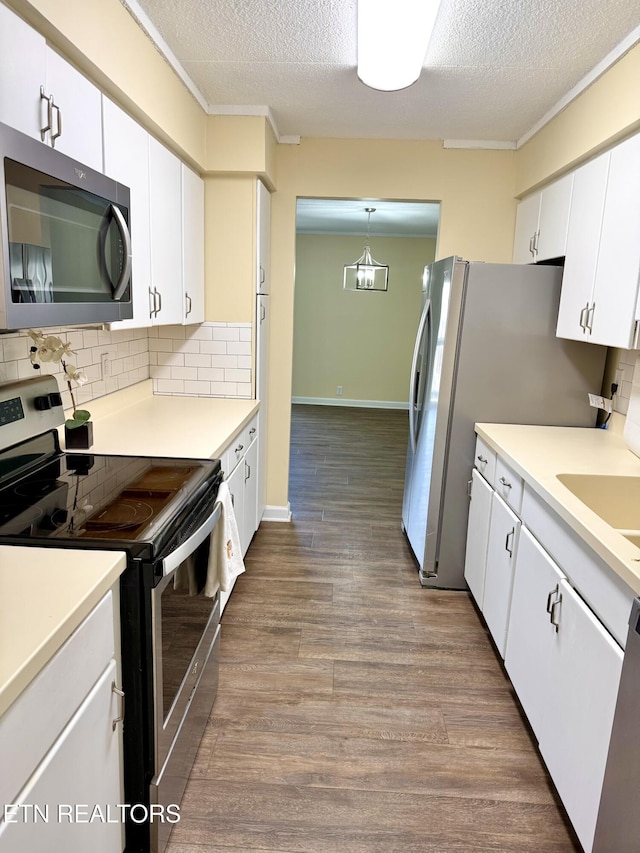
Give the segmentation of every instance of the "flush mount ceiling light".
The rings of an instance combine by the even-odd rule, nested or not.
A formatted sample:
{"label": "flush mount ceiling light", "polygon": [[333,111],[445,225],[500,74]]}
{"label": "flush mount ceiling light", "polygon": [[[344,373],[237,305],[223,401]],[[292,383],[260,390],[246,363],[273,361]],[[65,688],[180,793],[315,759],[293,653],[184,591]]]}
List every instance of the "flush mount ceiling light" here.
{"label": "flush mount ceiling light", "polygon": [[364,249],[362,256],[352,264],[344,266],[343,289],[363,291],[388,291],[388,265],[379,264],[372,257],[369,244],[369,234],[371,214],[377,209],[368,207],[364,209],[368,216],[367,221],[367,230]]}
{"label": "flush mount ceiling light", "polygon": [[357,42],[358,60],[357,74],[360,80],[369,87],[383,91],[396,91],[407,87],[414,83],[420,75],[438,10],[440,0],[358,0]]}

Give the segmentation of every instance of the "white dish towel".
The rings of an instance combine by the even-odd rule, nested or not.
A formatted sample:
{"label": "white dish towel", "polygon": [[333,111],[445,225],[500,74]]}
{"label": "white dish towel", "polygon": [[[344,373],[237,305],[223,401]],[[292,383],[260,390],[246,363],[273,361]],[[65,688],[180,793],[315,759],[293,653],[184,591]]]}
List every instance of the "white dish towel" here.
{"label": "white dish towel", "polygon": [[229,591],[236,577],[245,571],[242,555],[239,533],[234,511],[232,499],[227,483],[223,482],[218,489],[217,500],[222,506],[222,513],[221,518],[215,528],[210,551],[208,568],[204,594],[209,597],[213,597],[219,588],[223,591]]}

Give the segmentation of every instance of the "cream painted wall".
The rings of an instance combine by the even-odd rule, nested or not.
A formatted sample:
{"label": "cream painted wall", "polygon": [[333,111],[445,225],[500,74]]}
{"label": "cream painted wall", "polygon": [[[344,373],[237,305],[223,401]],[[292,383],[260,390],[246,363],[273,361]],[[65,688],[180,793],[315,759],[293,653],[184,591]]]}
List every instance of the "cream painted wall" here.
{"label": "cream painted wall", "polygon": [[507,262],[511,259],[516,205],[513,193],[515,176],[514,151],[495,151],[447,150],[436,141],[304,139],[299,146],[278,145],[277,190],[272,199],[271,284],[271,334],[269,388],[268,504],[281,506],[287,503],[290,423],[290,405],[292,389],[295,255],[295,211],[297,196],[345,198],[374,198],[404,200],[440,201],[442,206],[436,257],[458,254],[470,259]]}
{"label": "cream painted wall", "polygon": [[640,76],[640,45],[637,45],[526,143],[516,154],[516,195],[520,196],[575,166],[580,162],[613,144],[620,139],[640,130],[640,97],[638,87]]}
{"label": "cream painted wall", "polygon": [[342,286],[344,264],[351,263],[362,254],[364,237],[298,234],[296,244],[296,263],[292,393],[294,397],[327,398],[337,399],[336,386],[343,385],[343,398],[369,401],[407,403],[409,374],[415,333],[418,325],[421,302],[421,282],[423,267],[435,257],[435,239],[373,237],[370,241],[374,259],[389,265],[389,289],[385,293],[345,291]]}

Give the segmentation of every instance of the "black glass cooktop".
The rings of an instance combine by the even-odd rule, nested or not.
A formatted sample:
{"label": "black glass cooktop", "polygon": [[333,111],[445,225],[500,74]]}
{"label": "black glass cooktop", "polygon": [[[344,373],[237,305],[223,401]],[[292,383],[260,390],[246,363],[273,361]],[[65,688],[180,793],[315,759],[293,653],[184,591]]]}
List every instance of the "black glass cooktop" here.
{"label": "black glass cooktop", "polygon": [[27,543],[41,541],[61,547],[67,546],[84,547],[119,548],[125,543],[155,542],[168,536],[178,517],[188,515],[190,508],[195,507],[220,479],[220,461],[105,455],[86,453],[60,453],[54,433],[48,433],[0,453],[0,542]]}

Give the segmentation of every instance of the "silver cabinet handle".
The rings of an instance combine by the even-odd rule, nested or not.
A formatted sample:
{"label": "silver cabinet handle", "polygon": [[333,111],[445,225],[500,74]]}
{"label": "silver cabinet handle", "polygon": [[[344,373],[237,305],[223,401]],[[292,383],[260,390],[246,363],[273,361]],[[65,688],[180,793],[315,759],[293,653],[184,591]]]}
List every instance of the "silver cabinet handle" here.
{"label": "silver cabinet handle", "polygon": [[156,311],[156,316],[162,309],[162,294],[154,288],[154,293],[157,294],[158,300],[158,307]]}
{"label": "silver cabinet handle", "polygon": [[488,460],[487,458],[486,458],[481,454],[477,456],[477,460],[482,464],[487,464]]}
{"label": "silver cabinet handle", "polygon": [[189,294],[185,292],[185,298],[186,304],[185,309],[185,316],[187,316],[191,313],[192,309],[192,300]]}
{"label": "silver cabinet handle", "polygon": [[266,278],[265,271],[261,264],[260,267],[260,284],[262,284],[265,282]]}
{"label": "silver cabinet handle", "polygon": [[239,444],[235,449],[235,453],[237,454],[241,453],[244,448],[245,447],[241,444]]}
{"label": "silver cabinet handle", "polygon": [[[515,535],[515,527],[507,534],[505,542],[505,549],[509,554],[510,557],[513,557],[513,539]],[[509,540],[511,537],[511,547],[509,547]]]}
{"label": "silver cabinet handle", "polygon": [[587,305],[580,311],[579,324],[581,328],[582,328],[584,332],[586,329],[586,325],[585,323],[584,316],[588,309],[588,302]]}
{"label": "silver cabinet handle", "polygon": [[595,309],[595,301],[587,311],[585,325],[591,335],[593,330],[592,328],[593,324],[593,320]]}
{"label": "silver cabinet handle", "polygon": [[250,479],[251,475],[251,468],[249,464],[245,461],[245,477],[244,479],[245,483]]}
{"label": "silver cabinet handle", "polygon": [[534,252],[537,256],[538,252],[538,246],[539,242],[540,230],[538,229],[534,234]]}
{"label": "silver cabinet handle", "polygon": [[551,612],[553,602],[552,599],[559,594],[559,585],[556,585],[555,589],[550,592],[547,599],[546,611],[550,614]]}
{"label": "silver cabinet handle", "polygon": [[257,428],[253,427],[249,430],[249,435],[251,436],[255,435],[256,431],[256,429]]}
{"label": "silver cabinet handle", "polygon": [[149,309],[149,314],[152,319],[155,315],[155,309],[156,301],[154,292],[150,287],[148,288],[150,300]]}
{"label": "silver cabinet handle", "polygon": [[260,307],[260,323],[261,323],[265,320],[266,316],[266,310],[263,304]]}
{"label": "silver cabinet handle", "polygon": [[120,715],[112,720],[112,730],[115,731],[117,724],[124,721],[125,713],[125,693],[120,689],[116,686],[116,682],[113,680],[111,687],[112,692],[116,694],[120,698],[121,702],[120,707]]}
{"label": "silver cabinet handle", "polygon": [[535,238],[535,234],[530,238],[529,245],[529,250],[531,255],[535,257],[534,242]]}
{"label": "silver cabinet handle", "polygon": [[40,95],[41,101],[44,100],[47,102],[47,122],[45,126],[41,127],[41,141],[44,141],[47,133],[52,130],[53,122],[53,101],[52,97],[45,94],[44,86],[40,86]]}
{"label": "silver cabinet handle", "polygon": [[504,476],[500,478],[499,482],[506,488],[512,488],[512,484],[506,480]]}
{"label": "silver cabinet handle", "polygon": [[559,619],[560,609],[562,601],[562,594],[559,594],[558,598],[554,601],[551,607],[550,616],[550,620],[551,624],[555,627],[555,632],[558,633],[560,624]]}
{"label": "silver cabinet handle", "polygon": [[57,118],[56,123],[57,127],[57,131],[51,134],[51,144],[54,148],[56,139],[62,135],[62,121],[61,112],[59,106],[55,104],[54,99],[52,94],[51,99],[52,108],[55,109]]}
{"label": "silver cabinet handle", "polygon": [[467,489],[467,494],[470,499],[472,498],[472,487],[473,481],[471,478],[468,482]]}

